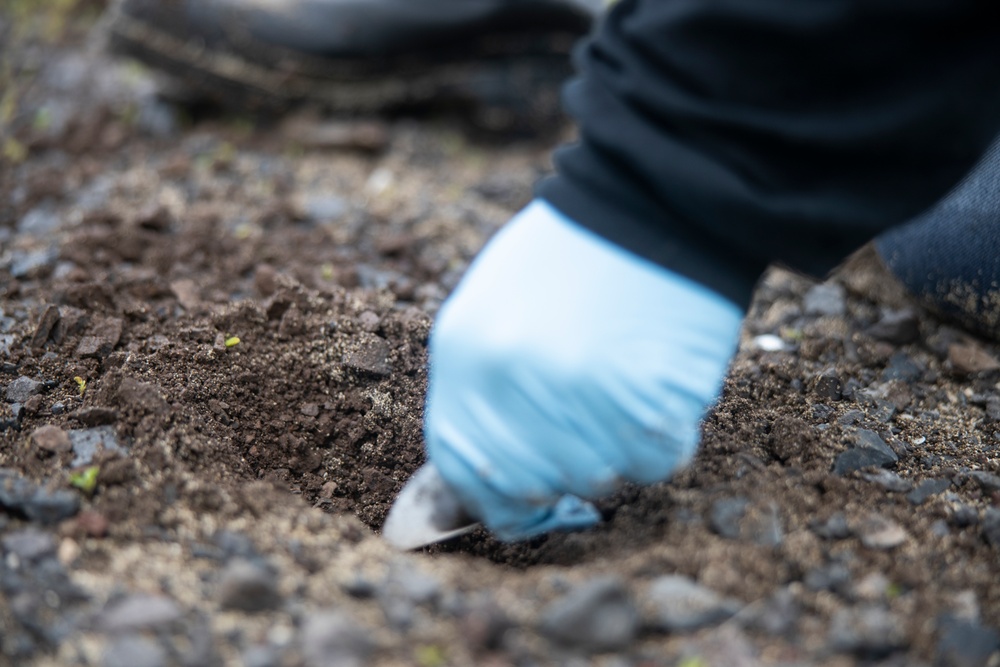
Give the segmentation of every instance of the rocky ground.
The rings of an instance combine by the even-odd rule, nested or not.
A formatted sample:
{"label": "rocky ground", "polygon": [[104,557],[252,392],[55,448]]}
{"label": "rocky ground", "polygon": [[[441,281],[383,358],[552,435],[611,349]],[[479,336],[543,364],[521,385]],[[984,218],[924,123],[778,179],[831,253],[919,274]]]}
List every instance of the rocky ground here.
{"label": "rocky ground", "polygon": [[722,400],[705,425],[702,453],[669,484],[623,492],[601,503],[607,522],[592,531],[505,546],[480,533],[416,554],[393,553],[377,536],[389,502],[423,457],[420,428],[428,332],[433,314],[484,240],[527,200],[557,137],[485,137],[446,114],[344,120],[297,114],[272,121],[171,106],[157,98],[148,71],[104,57],[91,35],[101,2],[11,0],[0,7],[0,593],[0,665],[323,667],[329,665],[568,665],[722,667],[771,666],[997,666],[1000,656],[1000,349],[939,322],[906,300],[864,256],[823,284],[775,269],[761,286]]}

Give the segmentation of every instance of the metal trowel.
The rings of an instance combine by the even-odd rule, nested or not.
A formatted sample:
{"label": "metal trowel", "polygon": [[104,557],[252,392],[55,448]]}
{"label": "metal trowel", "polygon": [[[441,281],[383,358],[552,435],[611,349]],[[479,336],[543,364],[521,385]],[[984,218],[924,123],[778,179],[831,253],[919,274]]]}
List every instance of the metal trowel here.
{"label": "metal trowel", "polygon": [[401,550],[410,550],[454,538],[473,530],[480,525],[465,512],[457,496],[446,483],[432,464],[427,463],[418,470],[404,486],[392,506],[382,529],[382,535],[390,545]]}

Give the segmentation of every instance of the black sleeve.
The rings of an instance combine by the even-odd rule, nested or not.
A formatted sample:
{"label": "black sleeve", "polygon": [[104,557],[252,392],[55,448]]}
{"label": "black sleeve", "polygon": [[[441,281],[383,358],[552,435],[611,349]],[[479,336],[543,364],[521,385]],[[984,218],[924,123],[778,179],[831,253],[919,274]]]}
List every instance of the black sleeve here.
{"label": "black sleeve", "polygon": [[564,90],[566,108],[579,124],[580,140],[556,152],[556,175],[540,184],[538,193],[573,220],[633,252],[701,282],[745,308],[759,275],[773,261],[819,276],[880,231],[908,220],[934,203],[969,170],[1000,129],[1000,22],[994,2],[969,0],[622,0],[577,53],[579,75]]}

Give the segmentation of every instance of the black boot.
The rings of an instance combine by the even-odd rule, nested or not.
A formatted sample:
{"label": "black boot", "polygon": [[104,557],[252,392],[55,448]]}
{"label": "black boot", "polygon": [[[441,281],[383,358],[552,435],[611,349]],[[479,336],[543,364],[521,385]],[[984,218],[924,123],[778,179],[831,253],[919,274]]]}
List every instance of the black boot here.
{"label": "black boot", "polygon": [[945,317],[956,320],[968,328],[995,339],[1000,339],[1000,141],[998,139],[967,178],[936,206],[916,220],[879,238],[875,244],[886,265],[919,300]]}
{"label": "black boot", "polygon": [[337,112],[361,112],[436,102],[471,102],[508,109],[517,114],[553,115],[558,110],[558,84],[570,74],[568,54],[574,41],[590,29],[602,0],[122,0],[113,6],[108,20],[110,49],[144,62],[225,105],[245,109],[282,109],[304,102]]}

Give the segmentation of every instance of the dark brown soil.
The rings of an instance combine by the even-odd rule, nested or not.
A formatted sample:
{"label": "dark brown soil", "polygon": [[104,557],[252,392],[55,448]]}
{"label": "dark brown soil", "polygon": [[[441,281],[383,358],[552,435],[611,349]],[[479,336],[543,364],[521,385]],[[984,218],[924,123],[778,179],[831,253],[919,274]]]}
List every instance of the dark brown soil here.
{"label": "dark brown soil", "polygon": [[[341,147],[316,147],[288,139],[289,122],[215,114],[159,125],[151,119],[172,111],[149,94],[147,75],[86,48],[100,3],[66,3],[69,12],[18,2],[0,12],[0,244],[0,389],[22,376],[45,383],[33,397],[0,405],[0,466],[36,482],[67,488],[75,453],[43,450],[31,435],[48,424],[70,431],[110,424],[125,451],[100,454],[97,488],[81,497],[85,513],[48,528],[60,537],[60,560],[88,594],[92,610],[130,590],[170,595],[188,612],[213,615],[211,643],[220,662],[239,665],[242,647],[318,608],[346,608],[378,637],[372,664],[567,664],[532,630],[542,607],[575,582],[615,573],[639,599],[652,577],[677,572],[746,605],[737,623],[684,636],[644,632],[627,648],[594,664],[772,665],[965,664],[940,658],[944,616],[964,618],[981,631],[1000,625],[1000,492],[973,472],[1000,474],[1000,382],[996,348],[915,310],[918,329],[908,343],[871,329],[888,311],[912,308],[872,262],[859,259],[830,284],[848,286],[844,313],[810,313],[802,304],[813,282],[775,269],[760,288],[722,400],[706,423],[700,456],[671,482],[646,489],[630,488],[600,503],[607,520],[595,530],[510,545],[477,533],[413,556],[394,555],[378,540],[377,531],[397,490],[423,459],[421,425],[428,331],[437,308],[484,240],[527,200],[556,137],[511,141],[476,138],[448,117],[337,120]],[[366,571],[373,580],[405,559],[465,595],[489,590],[519,629],[504,650],[481,657],[460,620],[441,612],[396,635],[376,606],[345,584]],[[222,530],[243,533],[280,571],[282,593],[302,608],[252,616],[220,609],[209,585],[217,568],[197,553]],[[874,469],[836,474],[837,457],[857,443],[863,429],[877,433],[899,459],[890,468],[909,489],[927,480],[948,480],[945,489],[918,502],[873,480]],[[99,664],[105,636],[81,621],[57,646],[41,640],[17,664]],[[854,611],[875,607],[891,621],[892,641],[844,641],[832,628]],[[23,618],[0,600],[0,636],[16,636]],[[754,342],[761,333],[782,337],[785,351],[763,352]],[[778,598],[789,602],[780,624],[760,621]],[[295,132],[321,131],[330,120],[300,117]],[[24,518],[0,519],[0,534],[24,528]],[[736,504],[743,512],[727,523],[722,509]],[[292,648],[279,664],[302,664]],[[91,528],[96,517],[107,521],[107,533]],[[372,151],[374,131],[385,144]]]}

